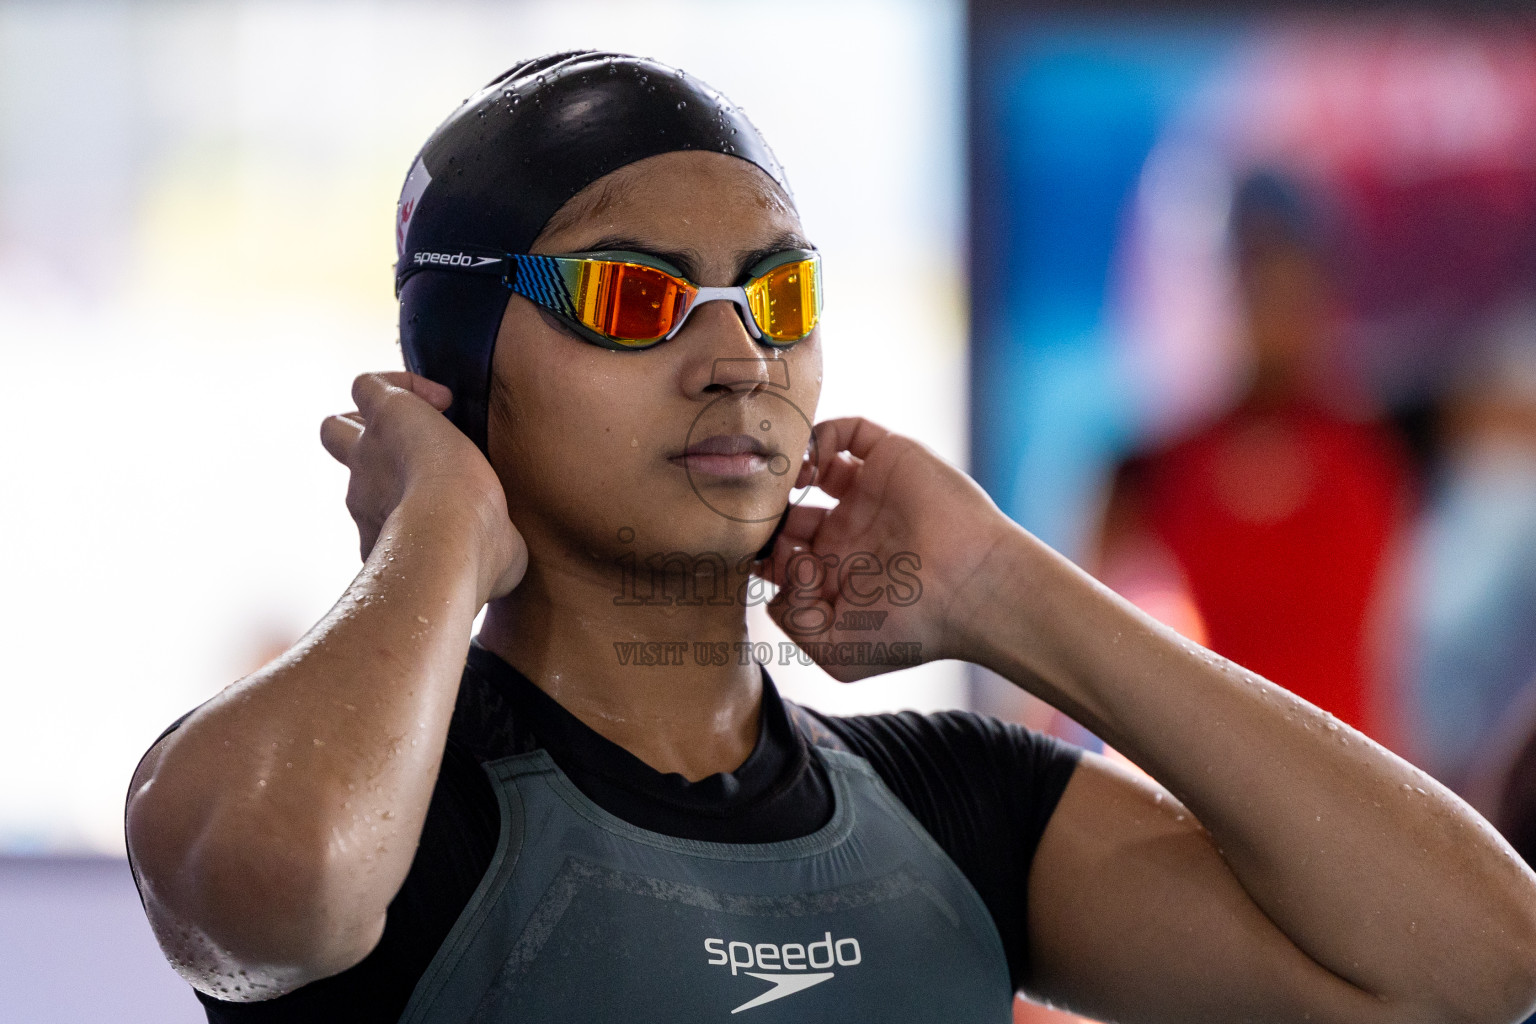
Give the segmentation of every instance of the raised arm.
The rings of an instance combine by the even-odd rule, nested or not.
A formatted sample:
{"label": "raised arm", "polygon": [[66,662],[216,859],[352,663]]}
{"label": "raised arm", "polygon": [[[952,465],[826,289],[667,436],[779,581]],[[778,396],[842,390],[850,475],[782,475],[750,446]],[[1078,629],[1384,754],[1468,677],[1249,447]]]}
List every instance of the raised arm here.
{"label": "raised arm", "polygon": [[1523,1020],[1536,1001],[1536,880],[1488,824],[1447,789],[1348,726],[1271,683],[1189,642],[1130,606],[1020,530],[996,554],[985,585],[995,600],[977,621],[977,659],[1066,710],[1136,762],[1162,785],[1134,778],[1099,758],[1088,757],[1067,790],[1037,853],[1030,889],[1036,990],[1111,1020],[1192,1020],[1511,1022]]}
{"label": "raised arm", "polygon": [[[836,622],[852,600],[832,572],[816,594],[796,585],[795,559],[914,553],[921,559],[921,599],[892,609],[881,625],[881,641],[921,642],[924,659],[956,657],[984,664],[1077,718],[1150,773],[1153,783],[1088,754],[1069,785],[1037,850],[1030,877],[1032,989],[1051,1000],[1115,1021],[1516,1022],[1536,1005],[1536,878],[1482,818],[1445,788],[1348,726],[1267,681],[1197,646],[1146,616],[1001,515],[974,483],[921,446],[860,419],[818,425],[819,484],[841,503],[833,512],[801,507],[790,515],[769,574],[787,585],[771,610],[793,636],[798,623]],[[871,675],[879,667],[826,665],[840,679]],[[831,630],[808,640],[869,640]]]}
{"label": "raised arm", "polygon": [[359,376],[352,391],[360,411],[326,419],[322,442],[352,473],[347,504],[359,527],[364,567],[333,609],[285,654],[202,705],[150,750],[134,775],[127,807],[127,839],[145,905],[161,947],[182,976],[203,991],[233,1002],[269,998],[349,967],[367,955],[382,934],[385,912],[412,863],[439,766],[474,617],[486,601],[515,587],[526,565],[526,551],[508,519],[499,482],[477,449],[439,414],[450,398],[445,388],[412,374],[396,373]]}

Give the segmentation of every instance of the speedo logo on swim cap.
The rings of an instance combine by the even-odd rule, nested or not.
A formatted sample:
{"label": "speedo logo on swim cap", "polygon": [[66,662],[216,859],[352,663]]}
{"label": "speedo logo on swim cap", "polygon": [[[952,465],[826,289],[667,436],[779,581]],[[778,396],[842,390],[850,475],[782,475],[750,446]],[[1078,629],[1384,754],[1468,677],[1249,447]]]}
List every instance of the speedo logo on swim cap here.
{"label": "speedo logo on swim cap", "polygon": [[438,265],[476,268],[501,262],[501,258],[490,256],[474,256],[462,253],[415,252],[411,261],[418,266],[431,265]]}
{"label": "speedo logo on swim cap", "polygon": [[834,978],[836,973],[826,968],[856,966],[862,962],[862,951],[856,938],[841,938],[834,940],[830,932],[825,932],[821,940],[808,943],[752,943],[714,938],[704,939],[704,947],[709,956],[706,961],[709,966],[729,967],[732,977],[741,974],[770,983],[774,986],[733,1009],[734,1014],[795,994]]}

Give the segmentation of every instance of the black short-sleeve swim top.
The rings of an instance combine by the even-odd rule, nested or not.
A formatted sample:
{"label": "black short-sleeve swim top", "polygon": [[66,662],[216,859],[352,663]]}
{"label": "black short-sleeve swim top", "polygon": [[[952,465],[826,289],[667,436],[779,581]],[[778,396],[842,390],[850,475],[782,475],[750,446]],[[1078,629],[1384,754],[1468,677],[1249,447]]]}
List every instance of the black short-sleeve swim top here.
{"label": "black short-sleeve swim top", "polygon": [[690,783],[680,775],[659,773],[588,727],[494,653],[472,644],[443,760],[415,860],[389,911],[378,947],[356,966],[272,1000],[234,1004],[198,994],[211,1024],[393,1023],[480,881],[494,854],[499,825],[496,800],[480,764],[542,747],[580,790],[602,808],[636,826],[673,836],[717,842],[771,842],[810,834],[832,813],[832,791],[808,744],[834,742],[863,757],[974,885],[997,925],[1016,988],[1028,979],[1027,888],[1033,853],[1080,756],[1080,750],[1017,725],[966,712],[884,714],[836,718],[783,702],[766,673],[759,739],[750,757],[735,771]]}

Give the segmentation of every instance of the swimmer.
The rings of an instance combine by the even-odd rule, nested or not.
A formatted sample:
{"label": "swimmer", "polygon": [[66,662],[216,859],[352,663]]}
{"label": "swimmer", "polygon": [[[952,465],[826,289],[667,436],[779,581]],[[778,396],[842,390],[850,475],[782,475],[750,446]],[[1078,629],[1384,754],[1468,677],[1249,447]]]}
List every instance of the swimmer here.
{"label": "swimmer", "polygon": [[[812,424],[821,382],[822,266],[779,163],[742,113],[694,77],[646,59],[584,51],[522,64],[477,93],[430,138],[407,176],[396,221],[401,335],[407,370],[362,374],[352,388],[356,409],[323,422],[323,446],[347,467],[364,567],[333,609],[286,653],[189,713],[153,745],[132,779],[127,838],[146,911],[162,947],[215,1022],[814,1021],[1007,1021],[1016,990],[1110,1021],[1514,1022],[1536,1005],[1536,878],[1460,799],[1345,724],[1151,621],[1002,515],[976,483],[916,442],[856,417]],[[1014,725],[966,712],[830,717],[780,698],[747,635],[745,610],[765,579],[779,586],[769,611],[838,680],[870,678],[915,660],[960,659],[986,666],[1075,717],[1145,769],[1149,778]],[[811,484],[838,502],[830,511],[790,500]],[[888,300],[896,330],[903,296],[894,279]]]}

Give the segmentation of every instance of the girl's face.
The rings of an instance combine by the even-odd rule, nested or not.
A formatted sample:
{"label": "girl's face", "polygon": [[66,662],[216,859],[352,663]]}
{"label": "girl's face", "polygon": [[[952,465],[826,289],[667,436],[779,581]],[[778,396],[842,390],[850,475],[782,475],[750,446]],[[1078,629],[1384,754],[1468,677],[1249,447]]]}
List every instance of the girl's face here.
{"label": "girl's face", "polygon": [[[805,454],[822,381],[818,331],[788,349],[772,349],[753,340],[733,303],[718,301],[696,306],[676,337],[644,351],[613,351],[583,341],[534,304],[514,294],[504,314],[494,351],[489,454],[505,488],[511,516],[536,555],[555,545],[605,562],[622,553],[703,555],[716,552],[733,564],[762,547],[783,510]],[[809,248],[794,210],[764,172],[740,159],[719,153],[675,152],[636,162],[593,183],[562,207],[532,247],[534,253],[555,254],[602,250],[636,251],[663,257],[699,286],[731,286],[766,255],[789,248]]]}

